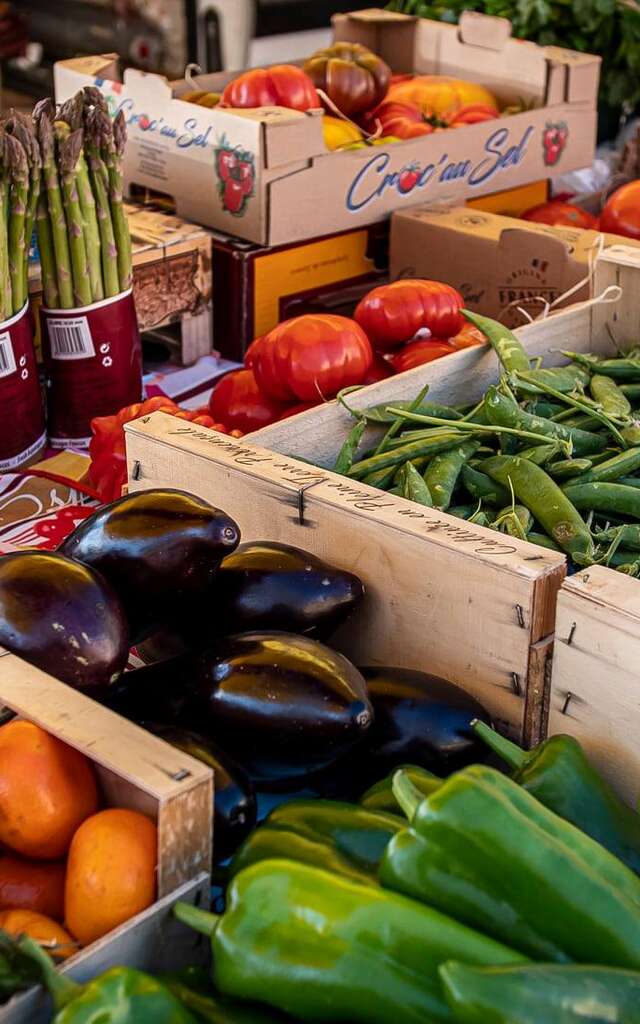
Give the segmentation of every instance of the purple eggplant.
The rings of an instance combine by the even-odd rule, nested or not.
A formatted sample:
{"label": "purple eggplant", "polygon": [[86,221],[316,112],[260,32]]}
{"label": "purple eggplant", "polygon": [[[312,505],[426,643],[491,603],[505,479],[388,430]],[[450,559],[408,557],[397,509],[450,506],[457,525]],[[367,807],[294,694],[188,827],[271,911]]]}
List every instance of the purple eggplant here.
{"label": "purple eggplant", "polygon": [[231,518],[202,499],[178,490],[156,489],[128,495],[102,508],[78,526],[59,548],[62,553],[99,571],[108,581],[120,597],[125,608],[134,642],[146,635],[158,624],[178,615],[185,604],[203,597],[211,587],[220,562],[237,546],[240,538],[239,527]]}
{"label": "purple eggplant", "polygon": [[129,649],[129,635],[124,610],[112,588],[99,573],[60,554],[33,551],[6,555],[0,559],[0,645],[71,686],[96,696],[115,683],[126,665]]}

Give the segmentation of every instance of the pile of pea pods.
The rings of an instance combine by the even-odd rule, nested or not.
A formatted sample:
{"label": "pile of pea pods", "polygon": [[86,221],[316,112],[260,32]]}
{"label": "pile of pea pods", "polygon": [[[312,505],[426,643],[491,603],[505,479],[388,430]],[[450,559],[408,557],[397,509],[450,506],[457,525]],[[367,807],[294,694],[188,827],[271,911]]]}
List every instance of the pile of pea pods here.
{"label": "pile of pea pods", "polygon": [[[464,315],[485,334],[501,362],[501,378],[474,407],[451,407],[426,400],[427,387],[411,402],[392,402],[363,409],[350,408],[347,388],[338,399],[356,420],[332,468],[338,473],[452,515],[567,554],[574,568],[603,563],[633,576],[640,576],[640,346],[613,358],[566,351],[567,366],[546,369],[532,363],[517,336],[497,322],[465,311]],[[375,449],[360,451],[367,424],[387,425],[386,432]]]}

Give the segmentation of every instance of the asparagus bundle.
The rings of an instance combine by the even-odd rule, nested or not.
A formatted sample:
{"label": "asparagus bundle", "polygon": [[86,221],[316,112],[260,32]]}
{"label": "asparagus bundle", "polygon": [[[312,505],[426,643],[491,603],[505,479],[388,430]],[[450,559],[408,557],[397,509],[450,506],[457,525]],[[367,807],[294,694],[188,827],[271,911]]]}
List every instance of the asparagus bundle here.
{"label": "asparagus bundle", "polygon": [[[131,287],[131,243],[123,204],[122,159],[126,138],[124,119],[121,114],[112,121],[101,93],[93,87],[87,87],[56,110],[51,100],[43,101],[33,110],[42,167],[42,185],[37,207],[37,223],[45,302],[49,308],[74,308],[117,295]],[[0,276],[2,271],[2,256],[0,251]]]}
{"label": "asparagus bundle", "polygon": [[40,184],[40,155],[30,120],[15,113],[0,126],[0,322],[8,319],[23,307],[27,298],[27,260]]}

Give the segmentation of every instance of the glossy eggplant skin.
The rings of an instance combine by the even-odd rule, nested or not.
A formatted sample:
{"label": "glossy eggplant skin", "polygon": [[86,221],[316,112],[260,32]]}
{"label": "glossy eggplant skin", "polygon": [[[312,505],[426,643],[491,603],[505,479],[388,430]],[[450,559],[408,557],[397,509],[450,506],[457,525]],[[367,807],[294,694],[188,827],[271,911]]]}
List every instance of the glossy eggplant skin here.
{"label": "glossy eggplant skin", "polygon": [[0,645],[41,669],[75,688],[97,696],[116,681],[126,665],[129,651],[129,633],[124,611],[115,593],[99,573],[60,554],[34,551],[26,551],[0,557]]}
{"label": "glossy eggplant skin", "polygon": [[187,615],[177,619],[173,615],[170,622],[139,645],[138,654],[148,664],[185,651],[196,649],[209,641],[213,632],[222,635],[251,630],[282,630],[325,640],[351,616],[363,599],[365,589],[356,575],[335,568],[301,549],[273,542],[245,542],[223,560],[209,596]]}
{"label": "glossy eggplant skin", "polygon": [[213,739],[244,767],[254,782],[266,786],[301,777],[332,762],[362,740],[372,723],[372,710],[362,675],[346,658],[314,640],[287,633],[243,633],[220,640],[204,651],[191,653],[128,673],[110,706],[129,717],[141,717],[147,707],[159,721],[180,723]]}
{"label": "glossy eggplant skin", "polygon": [[100,509],[76,528],[58,549],[64,554],[97,570],[105,577],[122,600],[134,642],[145,635],[159,622],[168,621],[186,601],[198,598],[210,588],[221,560],[236,547],[240,538],[239,528],[231,518],[202,499],[178,490],[154,489],[128,495]]}
{"label": "glossy eggplant skin", "polygon": [[214,771],[213,842],[213,862],[217,864],[231,856],[257,824],[257,805],[253,786],[245,771],[228,755],[210,740],[195,732],[172,725],[161,725],[154,722],[140,721],[141,725],[173,746],[208,765]]}

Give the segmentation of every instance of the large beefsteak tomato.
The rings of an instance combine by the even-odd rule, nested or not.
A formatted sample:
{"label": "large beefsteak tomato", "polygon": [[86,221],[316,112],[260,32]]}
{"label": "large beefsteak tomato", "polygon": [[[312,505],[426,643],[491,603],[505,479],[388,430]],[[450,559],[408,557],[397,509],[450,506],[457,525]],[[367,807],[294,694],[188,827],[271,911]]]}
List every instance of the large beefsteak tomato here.
{"label": "large beefsteak tomato", "polygon": [[533,222],[556,226],[566,226],[584,229],[595,229],[598,223],[594,216],[575,205],[558,199],[554,199],[529,209],[522,214],[522,219]]}
{"label": "large beefsteak tomato", "polygon": [[304,70],[317,88],[322,90],[342,113],[350,117],[361,114],[378,105],[386,95],[391,79],[391,69],[381,58],[366,47],[357,43],[339,42],[327,48],[318,51],[304,63]]}
{"label": "large beefsteak tomato", "polygon": [[459,79],[436,75],[420,75],[406,81],[401,81],[391,86],[387,94],[387,100],[416,106],[427,116],[434,115],[443,119],[449,118],[462,108],[472,105],[480,105],[494,111],[497,117],[499,112],[497,100],[490,91],[480,84]]}
{"label": "large beefsteak tomato", "polygon": [[251,362],[258,385],[265,395],[282,402],[305,402],[334,397],[342,388],[362,382],[372,362],[373,354],[368,338],[360,326],[349,318],[332,314],[307,314],[284,321],[251,345]]}
{"label": "large beefsteak tomato", "polygon": [[464,321],[460,313],[463,303],[462,296],[452,287],[441,282],[418,279],[406,279],[377,287],[367,294],[357,306],[354,317],[366,333],[374,349],[385,352],[393,350],[413,338],[420,329],[428,329],[432,335],[438,338],[447,338],[456,335],[462,328]]}
{"label": "large beefsteak tomato", "polygon": [[253,370],[245,369],[230,372],[215,385],[210,397],[209,406],[212,417],[225,423],[228,427],[239,429],[245,434],[277,421],[285,410],[285,404],[274,400],[260,391]]}
{"label": "large beefsteak tomato", "polygon": [[602,231],[616,234],[635,239],[640,239],[640,178],[620,187],[608,199],[600,217],[600,227]]}
{"label": "large beefsteak tomato", "polygon": [[266,69],[252,69],[244,72],[226,86],[223,92],[220,105],[225,107],[240,108],[253,108],[265,106],[279,106],[304,111],[322,106],[312,81],[301,68],[286,64],[273,66]]}
{"label": "large beefsteak tomato", "polygon": [[392,360],[395,371],[399,373],[416,367],[450,354],[457,350],[454,346],[447,341],[437,338],[414,341],[407,345],[399,352],[394,355]]}
{"label": "large beefsteak tomato", "polygon": [[368,131],[375,131],[380,124],[383,135],[389,134],[401,139],[408,139],[430,134],[434,131],[434,118],[428,119],[416,105],[391,101],[385,101],[364,117],[362,122]]}

